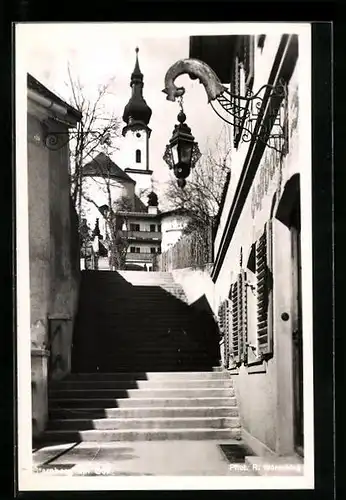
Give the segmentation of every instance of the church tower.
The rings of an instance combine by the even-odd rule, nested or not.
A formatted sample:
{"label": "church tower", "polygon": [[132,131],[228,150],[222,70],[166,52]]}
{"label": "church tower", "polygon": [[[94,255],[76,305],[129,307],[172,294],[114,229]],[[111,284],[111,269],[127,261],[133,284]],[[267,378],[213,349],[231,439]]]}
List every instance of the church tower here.
{"label": "church tower", "polygon": [[149,169],[149,141],[151,130],[148,126],[151,117],[152,111],[143,98],[143,75],[140,70],[138,59],[139,48],[136,48],[136,58],[135,67],[131,77],[130,85],[132,90],[132,94],[130,99],[124,110],[123,116],[123,120],[126,124],[121,133],[125,137],[123,146],[125,171],[136,183],[136,194],[140,195],[143,190],[150,189],[152,170]]}

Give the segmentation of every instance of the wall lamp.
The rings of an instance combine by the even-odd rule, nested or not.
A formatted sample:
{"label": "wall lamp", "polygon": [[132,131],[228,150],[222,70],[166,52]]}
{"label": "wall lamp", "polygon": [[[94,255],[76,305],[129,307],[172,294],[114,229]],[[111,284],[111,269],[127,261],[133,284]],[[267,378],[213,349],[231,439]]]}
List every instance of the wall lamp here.
{"label": "wall lamp", "polygon": [[179,101],[181,109],[177,117],[179,124],[175,125],[170,141],[166,148],[163,158],[171,170],[173,169],[175,177],[177,178],[179,187],[184,188],[186,184],[186,179],[189,175],[191,170],[200,158],[201,154],[197,142],[194,141],[194,137],[191,133],[191,128],[185,123],[186,119],[186,116],[183,109],[183,104],[182,97],[179,97]]}
{"label": "wall lamp", "polygon": [[[177,99],[181,101],[185,91],[184,87],[177,87],[174,82],[177,77],[187,73],[191,79],[198,79],[204,86],[208,100],[214,111],[221,119],[232,126],[234,130],[234,137],[238,137],[239,141],[248,142],[254,139],[262,142],[282,155],[286,154],[288,138],[287,125],[287,85],[284,81],[280,81],[275,85],[263,85],[255,94],[248,89],[245,96],[232,93],[222,84],[213,70],[205,62],[190,58],[180,60],[173,64],[166,73],[164,82],[166,87],[161,91],[167,95],[166,99],[173,102]],[[167,147],[164,159],[170,166],[172,162]],[[266,123],[261,123],[264,115],[264,108],[268,102],[267,118]],[[186,178],[190,172],[186,166],[184,173]],[[215,100],[218,103],[221,113],[217,109],[214,104]],[[178,163],[173,163],[174,173],[178,178],[175,167]]]}

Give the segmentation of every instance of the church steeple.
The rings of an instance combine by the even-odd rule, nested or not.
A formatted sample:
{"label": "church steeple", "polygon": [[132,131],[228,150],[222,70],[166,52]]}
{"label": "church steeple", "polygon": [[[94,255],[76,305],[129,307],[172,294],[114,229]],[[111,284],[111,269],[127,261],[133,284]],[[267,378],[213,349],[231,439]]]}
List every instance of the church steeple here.
{"label": "church steeple", "polygon": [[[128,125],[130,125],[135,122],[143,123],[146,127],[150,120],[152,112],[151,108],[147,104],[143,97],[143,75],[141,71],[139,66],[138,55],[139,50],[137,46],[136,51],[136,60],[134,69],[131,75],[131,80],[130,85],[132,89],[132,94],[130,99],[124,110],[123,117],[124,122]],[[123,133],[125,132],[126,127],[125,126]]]}
{"label": "church steeple", "polygon": [[135,49],[136,55],[136,61],[134,70],[131,76],[131,86],[135,84],[135,83],[139,83],[139,84],[143,83],[143,75],[140,70],[139,64],[138,57],[139,48],[138,47]]}
{"label": "church steeple", "polygon": [[136,183],[136,194],[141,198],[143,193],[149,189],[152,172],[149,167],[149,139],[151,134],[151,130],[148,125],[151,117],[152,111],[143,98],[143,74],[140,69],[138,58],[139,49],[136,47],[136,59],[134,68],[131,77],[130,85],[132,90],[132,95],[124,110],[123,119],[126,124],[122,130],[122,134],[124,138],[123,149],[125,167],[125,171]]}

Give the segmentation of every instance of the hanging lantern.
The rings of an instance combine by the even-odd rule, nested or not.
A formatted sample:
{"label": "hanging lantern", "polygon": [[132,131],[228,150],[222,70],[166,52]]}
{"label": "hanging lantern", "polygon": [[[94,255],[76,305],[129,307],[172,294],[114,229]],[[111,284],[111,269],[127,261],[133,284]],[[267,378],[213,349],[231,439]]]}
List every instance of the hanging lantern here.
{"label": "hanging lantern", "polygon": [[175,125],[172,136],[166,148],[163,158],[171,170],[172,168],[175,176],[178,180],[178,185],[182,188],[184,188],[186,184],[186,178],[190,175],[191,169],[195,166],[196,162],[200,159],[201,155],[198,145],[194,140],[194,136],[191,134],[191,130],[185,122],[186,120],[186,116],[182,108],[177,117],[179,124]]}

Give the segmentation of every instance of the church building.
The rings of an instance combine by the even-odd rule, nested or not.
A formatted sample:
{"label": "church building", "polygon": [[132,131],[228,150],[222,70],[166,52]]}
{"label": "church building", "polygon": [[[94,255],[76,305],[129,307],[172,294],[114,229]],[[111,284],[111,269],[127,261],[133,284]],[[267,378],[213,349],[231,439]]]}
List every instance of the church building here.
{"label": "church building", "polygon": [[[124,222],[121,229],[122,235],[127,244],[126,269],[152,270],[153,256],[161,251],[161,229],[160,212],[158,208],[158,197],[153,191],[152,170],[149,169],[149,142],[151,131],[148,125],[151,117],[152,111],[143,97],[143,75],[140,70],[138,58],[138,48],[136,48],[136,60],[130,83],[132,94],[124,109],[123,120],[126,124],[122,131],[123,139],[121,150],[124,165],[122,169],[116,164],[104,153],[100,153],[82,168],[83,190],[82,211],[85,222],[89,228],[91,235],[97,230],[100,241],[100,268],[109,269],[107,235],[108,231],[106,217],[110,203]],[[85,259],[85,253],[82,248],[82,254]]]}

